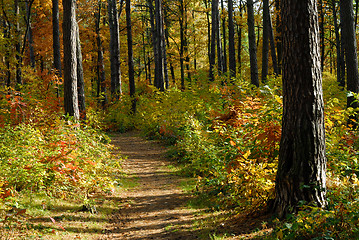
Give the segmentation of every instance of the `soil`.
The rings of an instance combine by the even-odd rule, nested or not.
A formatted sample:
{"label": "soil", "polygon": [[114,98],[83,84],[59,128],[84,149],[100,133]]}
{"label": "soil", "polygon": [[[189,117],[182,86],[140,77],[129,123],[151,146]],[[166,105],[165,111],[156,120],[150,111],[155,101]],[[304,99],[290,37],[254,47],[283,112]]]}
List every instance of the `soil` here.
{"label": "soil", "polygon": [[185,179],[176,174],[167,166],[171,164],[165,157],[166,148],[159,143],[152,141],[148,141],[140,138],[136,132],[131,132],[119,135],[112,136],[112,144],[118,147],[121,154],[127,157],[122,164],[123,170],[125,174],[126,182],[138,185],[121,192],[117,200],[122,206],[111,216],[111,224],[107,230],[107,239],[130,239],[134,240],[151,239],[199,239],[199,236],[194,228],[193,224],[203,217],[198,210],[187,208],[186,204],[191,197],[191,193],[186,193],[180,186]]}

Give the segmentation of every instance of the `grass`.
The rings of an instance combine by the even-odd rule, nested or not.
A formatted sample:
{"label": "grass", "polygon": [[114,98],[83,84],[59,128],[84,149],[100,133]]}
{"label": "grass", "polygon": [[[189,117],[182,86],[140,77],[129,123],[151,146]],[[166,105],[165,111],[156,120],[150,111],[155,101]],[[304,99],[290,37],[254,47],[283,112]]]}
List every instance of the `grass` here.
{"label": "grass", "polygon": [[89,211],[84,209],[82,200],[76,199],[64,199],[52,198],[41,193],[36,194],[23,194],[17,198],[17,202],[9,202],[6,204],[8,209],[26,209],[25,214],[14,214],[11,221],[4,221],[0,222],[0,239],[84,239],[97,239],[103,236],[105,230],[110,223],[112,213],[118,210],[121,205],[118,198],[94,197],[91,204],[96,208],[97,212],[93,214]]}

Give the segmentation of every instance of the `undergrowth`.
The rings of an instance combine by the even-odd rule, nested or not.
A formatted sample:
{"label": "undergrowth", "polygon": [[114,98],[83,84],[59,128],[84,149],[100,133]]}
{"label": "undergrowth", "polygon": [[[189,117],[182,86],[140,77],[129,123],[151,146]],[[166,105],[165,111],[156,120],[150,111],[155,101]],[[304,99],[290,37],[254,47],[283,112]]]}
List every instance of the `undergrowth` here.
{"label": "undergrowth", "polygon": [[[265,208],[268,200],[273,198],[281,132],[282,101],[281,96],[281,79],[269,79],[268,85],[255,89],[244,81],[238,80],[235,85],[223,85],[219,83],[191,85],[191,89],[184,91],[173,89],[163,93],[150,88],[138,95],[138,112],[137,116],[123,115],[122,123],[130,122],[129,117],[133,120],[131,126],[141,130],[143,134],[149,138],[160,139],[171,145],[168,156],[184,165],[182,173],[197,179],[196,193],[205,195],[214,209],[233,209],[242,213],[252,213]],[[357,220],[359,216],[357,183],[359,142],[357,133],[349,130],[346,125],[348,116],[354,109],[345,109],[346,94],[338,86],[334,76],[324,72],[323,82],[325,109],[326,137],[328,168],[327,174],[328,198],[328,208],[324,210],[303,205],[302,211],[295,215],[288,216],[284,221],[274,220],[274,230],[268,239],[350,239],[357,236],[359,223]],[[116,109],[109,109],[110,113]]]}

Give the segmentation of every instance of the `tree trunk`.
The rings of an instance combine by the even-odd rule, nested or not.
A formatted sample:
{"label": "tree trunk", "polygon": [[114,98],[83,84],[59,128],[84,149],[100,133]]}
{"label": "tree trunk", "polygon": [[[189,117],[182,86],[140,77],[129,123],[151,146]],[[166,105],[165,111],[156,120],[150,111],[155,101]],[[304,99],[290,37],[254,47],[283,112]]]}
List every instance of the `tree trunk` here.
{"label": "tree trunk", "polygon": [[259,86],[258,71],[257,58],[257,54],[256,39],[255,34],[254,17],[253,0],[247,0],[248,18],[247,17],[248,31],[249,50],[250,60],[251,81],[251,85],[252,84],[258,87]]}
{"label": "tree trunk", "polygon": [[[355,33],[353,6],[353,0],[340,0],[340,15],[342,31],[342,37],[344,45],[345,59],[346,65],[347,87],[347,91],[353,93],[359,93],[359,75],[358,68],[357,51],[357,47]],[[347,107],[357,108],[359,105],[357,101],[358,100],[353,94],[349,94],[347,98]],[[353,115],[355,116],[351,116],[348,123],[354,127],[352,128],[357,128],[357,114]]]}
{"label": "tree trunk", "polygon": [[219,0],[212,0],[212,9],[211,7],[212,13],[212,21],[211,26],[212,24],[211,35],[211,44],[210,59],[209,79],[210,81],[214,81],[214,70],[215,62],[216,50],[216,46],[217,30],[218,32],[216,21],[217,23],[218,12],[218,8]]}
{"label": "tree trunk", "polygon": [[324,110],[322,92],[320,62],[320,50],[317,6],[315,0],[302,0],[298,1],[288,0],[281,0],[283,31],[283,108],[282,131],[278,168],[275,187],[276,195],[273,207],[275,212],[282,218],[285,214],[298,211],[299,204],[307,204],[322,207],[326,207],[326,168],[325,145]]}
{"label": "tree trunk", "polygon": [[52,17],[53,37],[53,47],[54,67],[58,76],[62,77],[61,63],[60,42],[59,20],[59,5],[58,0],[52,0]]}
{"label": "tree trunk", "polygon": [[100,23],[101,19],[102,1],[100,0],[98,2],[98,11],[95,15],[95,30],[96,34],[97,52],[97,64],[96,68],[97,74],[97,97],[99,100],[104,109],[107,103],[107,99],[105,83],[106,78],[105,75],[105,68],[104,63],[103,50],[102,43],[100,35]]}
{"label": "tree trunk", "polygon": [[74,0],[63,0],[63,30],[64,64],[64,106],[66,115],[73,116],[74,120],[78,120],[79,118],[78,96],[77,89],[77,74],[76,41],[76,24],[76,4]]}
{"label": "tree trunk", "polygon": [[270,18],[269,13],[270,15],[269,8],[269,0],[263,0],[263,39],[262,58],[262,76],[261,74],[262,83],[266,83],[267,82],[268,70],[268,65],[269,47],[269,31],[270,23],[269,25]]}
{"label": "tree trunk", "polygon": [[34,51],[32,29],[30,17],[31,13],[30,9],[31,7],[29,2],[26,2],[26,7],[27,17],[29,22],[28,27],[28,31],[27,35],[28,39],[29,52],[30,66],[33,68],[35,68],[35,56]]}
{"label": "tree trunk", "polygon": [[120,47],[119,28],[118,21],[117,0],[108,0],[108,13],[109,17],[110,39],[110,51],[111,73],[111,92],[112,98],[118,98],[122,93],[121,79],[120,60]]}
{"label": "tree trunk", "polygon": [[[5,46],[4,44],[5,50],[5,58],[4,56],[5,64],[5,76],[6,74],[5,81],[5,85],[10,88],[11,84],[11,78],[10,59],[10,52],[9,41],[5,41]],[[11,24],[7,21],[9,20],[4,20],[3,24],[4,28],[4,32],[3,35],[4,39],[9,40],[10,38],[11,28]]]}
{"label": "tree trunk", "polygon": [[15,43],[16,53],[16,57],[15,55],[16,61],[16,90],[20,90],[20,84],[21,86],[23,82],[22,79],[22,64],[21,45],[20,26],[20,22],[19,4],[19,0],[15,0],[14,4],[15,2],[14,8],[16,21],[15,26],[16,44]]}
{"label": "tree trunk", "polygon": [[[53,39],[53,66],[55,70],[55,74],[60,78],[62,77],[61,56],[60,36],[59,17],[59,4],[58,0],[52,0],[52,19]],[[58,98],[60,94],[59,88],[59,85],[57,85],[57,87],[56,92]]]}
{"label": "tree trunk", "polygon": [[282,21],[280,15],[280,1],[282,0],[275,0],[275,7],[277,15],[276,16],[276,33],[277,51],[278,69],[279,74],[281,74],[282,62]]}
{"label": "tree trunk", "polygon": [[128,56],[128,66],[129,84],[129,88],[132,105],[131,107],[132,113],[133,114],[137,113],[136,112],[136,108],[135,87],[134,71],[133,50],[132,30],[131,17],[131,4],[130,0],[126,0],[126,14],[127,32],[127,36]]}
{"label": "tree trunk", "polygon": [[325,42],[324,21],[325,21],[324,17],[324,11],[323,0],[319,0],[319,19],[320,35],[320,39],[321,57],[321,71],[325,70],[324,69],[325,57]]}
{"label": "tree trunk", "polygon": [[216,33],[217,52],[217,57],[218,67],[217,65],[219,75],[221,75],[224,71],[224,63],[223,50],[221,36],[221,24],[219,10],[217,6],[216,12],[217,16],[216,17],[216,23],[215,21],[216,26],[216,30],[215,35]]}
{"label": "tree trunk", "polygon": [[278,63],[277,62],[276,51],[275,46],[274,35],[273,31],[272,22],[270,14],[269,15],[269,24],[270,41],[271,55],[273,67],[274,74],[277,76],[279,75]]}
{"label": "tree trunk", "polygon": [[204,0],[205,7],[206,11],[207,29],[207,39],[208,37],[207,42],[208,40],[207,45],[207,51],[209,62],[211,62],[211,29],[210,16],[209,11],[206,10],[210,7],[208,7],[209,1],[207,2],[207,0]]}
{"label": "tree trunk", "polygon": [[[158,50],[157,37],[155,23],[154,11],[153,0],[147,0],[148,7],[150,16],[151,34],[152,38],[152,44],[154,56],[155,70],[155,72],[158,67],[159,62],[158,58],[159,58],[158,54]],[[150,85],[151,83],[151,69],[149,64],[149,75]],[[154,82],[153,80],[153,85],[156,86],[159,84],[155,81],[159,80],[155,77]],[[150,58],[149,61],[150,63]]]}
{"label": "tree trunk", "polygon": [[229,40],[229,66],[230,76],[231,78],[235,78],[236,76],[236,65],[235,46],[235,39],[234,41],[235,35],[234,29],[233,14],[233,0],[228,0],[228,20]]}
{"label": "tree trunk", "polygon": [[223,63],[223,73],[226,73],[227,71],[227,50],[226,44],[227,40],[226,33],[226,19],[224,13],[224,0],[221,0],[221,8],[222,12],[221,16],[222,20],[222,28],[223,44],[222,51],[223,57],[222,55],[223,61],[222,59]]}
{"label": "tree trunk", "polygon": [[[337,16],[336,3],[337,2],[333,1],[331,3],[333,17],[335,34],[336,42],[337,63],[337,80],[340,86],[344,88],[345,84],[345,65],[344,56],[342,53],[341,45],[341,40],[339,32],[339,28],[337,20]],[[343,69],[343,64],[344,66],[344,72]]]}
{"label": "tree trunk", "polygon": [[82,60],[81,43],[80,41],[79,26],[76,21],[76,48],[77,68],[77,80],[78,100],[80,116],[81,120],[86,120],[86,112],[85,95],[84,76]]}

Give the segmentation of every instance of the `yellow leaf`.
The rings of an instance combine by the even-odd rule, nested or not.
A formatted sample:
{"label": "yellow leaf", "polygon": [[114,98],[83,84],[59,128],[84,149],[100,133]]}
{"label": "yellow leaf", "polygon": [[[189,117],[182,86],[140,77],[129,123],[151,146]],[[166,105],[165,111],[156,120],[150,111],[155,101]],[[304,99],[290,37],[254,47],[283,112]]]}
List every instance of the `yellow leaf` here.
{"label": "yellow leaf", "polygon": [[279,239],[283,239],[283,232],[280,230],[277,234],[277,238]]}

